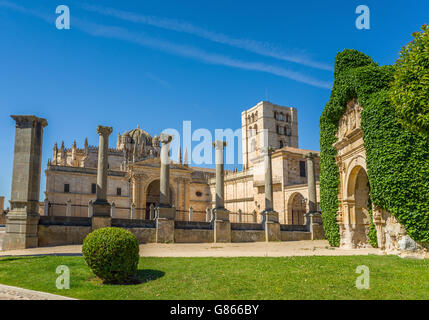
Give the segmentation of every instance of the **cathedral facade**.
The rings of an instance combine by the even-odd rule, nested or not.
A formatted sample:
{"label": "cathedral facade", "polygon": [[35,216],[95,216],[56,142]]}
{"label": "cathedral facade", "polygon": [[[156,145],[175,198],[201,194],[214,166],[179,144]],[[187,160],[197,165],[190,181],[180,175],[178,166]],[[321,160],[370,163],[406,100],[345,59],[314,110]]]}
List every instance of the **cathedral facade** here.
{"label": "cathedral facade", "polygon": [[[280,223],[287,224],[303,224],[307,203],[307,175],[305,155],[310,152],[317,154],[318,152],[298,148],[298,129],[297,108],[284,107],[263,101],[242,113],[242,148],[243,170],[225,171],[225,206],[231,213],[231,221],[257,222],[261,220],[260,212],[264,211],[264,195],[263,158],[260,147],[263,141],[274,149],[272,156],[273,175],[274,209],[279,213]],[[108,160],[108,201],[113,204],[112,214],[115,218],[134,219],[151,219],[151,207],[156,207],[159,202],[160,144],[158,138],[137,127],[137,128],[118,135],[115,149],[109,149]],[[53,160],[49,162],[45,172],[46,178],[45,204],[41,208],[43,215],[87,217],[90,213],[89,207],[95,199],[97,175],[98,147],[92,146],[85,140],[84,148],[78,148],[75,141],[70,149],[65,147],[63,142],[59,149],[56,143],[53,149]],[[176,220],[188,220],[190,207],[193,220],[203,221],[207,220],[206,210],[213,207],[215,198],[215,169],[188,166],[186,152],[183,162],[180,150],[178,160],[170,165],[170,201],[176,209]],[[316,181],[319,177],[319,161],[315,158]],[[317,182],[317,198],[319,199],[319,188]]]}

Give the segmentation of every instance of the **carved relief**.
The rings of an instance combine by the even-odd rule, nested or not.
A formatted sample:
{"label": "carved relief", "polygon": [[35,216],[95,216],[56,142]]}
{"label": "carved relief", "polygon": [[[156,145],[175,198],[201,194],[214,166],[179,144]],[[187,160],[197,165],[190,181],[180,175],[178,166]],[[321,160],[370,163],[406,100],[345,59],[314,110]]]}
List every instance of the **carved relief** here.
{"label": "carved relief", "polygon": [[356,129],[361,127],[361,113],[362,109],[356,99],[352,99],[347,104],[347,109],[339,120],[338,125],[337,139],[341,140],[350,133]]}

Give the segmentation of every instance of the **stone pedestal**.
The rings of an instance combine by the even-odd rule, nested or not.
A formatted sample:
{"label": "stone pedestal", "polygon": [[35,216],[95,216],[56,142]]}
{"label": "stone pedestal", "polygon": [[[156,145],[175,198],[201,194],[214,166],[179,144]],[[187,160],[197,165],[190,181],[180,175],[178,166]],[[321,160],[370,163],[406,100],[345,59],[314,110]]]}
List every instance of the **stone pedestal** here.
{"label": "stone pedestal", "polygon": [[265,231],[265,238],[267,242],[270,241],[281,241],[281,233],[280,229],[279,216],[277,212],[273,211],[264,211],[263,213],[262,211],[263,219],[262,223]]}
{"label": "stone pedestal", "polygon": [[315,213],[310,213],[306,214],[307,227],[310,232],[311,232],[311,239],[314,240],[320,240],[325,239],[325,237],[322,219],[321,214],[317,212],[313,212]]}
{"label": "stone pedestal", "polygon": [[35,213],[26,213],[24,209],[21,213],[16,210],[12,213],[6,214],[6,234],[4,238],[3,243],[2,250],[9,250],[29,248],[38,247],[38,223],[40,218],[39,214]]}
{"label": "stone pedestal", "polygon": [[155,212],[156,216],[156,243],[174,243],[174,234],[175,226],[174,222],[176,211],[174,207],[157,207]]}
{"label": "stone pedestal", "polygon": [[215,209],[213,210],[214,218],[213,224],[214,230],[214,242],[217,243],[227,243],[231,242],[231,227],[229,219],[229,213],[230,212],[225,209]]}
{"label": "stone pedestal", "polygon": [[92,230],[95,230],[101,228],[111,227],[111,217],[109,216],[93,216],[92,219]]}

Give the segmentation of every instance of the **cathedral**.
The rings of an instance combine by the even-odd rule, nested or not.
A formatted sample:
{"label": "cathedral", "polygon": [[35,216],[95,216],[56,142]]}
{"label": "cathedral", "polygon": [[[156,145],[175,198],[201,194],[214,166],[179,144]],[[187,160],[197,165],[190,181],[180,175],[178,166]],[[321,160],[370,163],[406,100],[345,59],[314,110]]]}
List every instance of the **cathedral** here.
{"label": "cathedral", "polygon": [[[274,149],[272,156],[274,208],[279,214],[280,224],[303,224],[307,205],[307,182],[306,155],[310,153],[318,155],[317,151],[300,149],[298,145],[298,128],[297,109],[273,104],[263,100],[255,106],[241,113],[243,167],[241,171],[235,170],[225,171],[225,206],[230,212],[230,219],[234,222],[260,222],[261,218],[260,214],[264,209],[264,196],[263,157],[260,148],[263,139]],[[112,216],[116,218],[133,219],[152,219],[151,209],[159,204],[160,146],[159,138],[138,127],[117,136],[116,148],[108,151],[108,200],[112,205]],[[89,145],[86,138],[84,148],[78,148],[75,141],[70,149],[65,147],[63,142],[59,149],[56,143],[53,149],[53,158],[49,162],[45,171],[46,179],[45,201],[40,214],[51,216],[75,216],[86,217],[91,214],[89,208],[96,194],[98,147]],[[189,166],[186,149],[183,159],[180,150],[177,161],[171,163],[170,176],[170,200],[176,210],[176,220],[188,220],[191,209],[193,221],[206,221],[206,210],[213,207],[215,200],[215,169]],[[316,175],[317,199],[319,199],[319,160],[317,156],[314,160]]]}

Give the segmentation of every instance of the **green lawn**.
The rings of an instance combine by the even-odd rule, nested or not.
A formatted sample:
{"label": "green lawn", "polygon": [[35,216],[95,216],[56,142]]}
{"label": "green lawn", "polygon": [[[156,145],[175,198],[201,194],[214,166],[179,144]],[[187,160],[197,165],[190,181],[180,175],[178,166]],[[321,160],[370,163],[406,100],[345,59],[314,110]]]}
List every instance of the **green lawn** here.
{"label": "green lawn", "polygon": [[[141,258],[139,266],[139,277],[143,282],[137,285],[103,285],[94,276],[86,265],[82,257],[74,256],[39,256],[41,257],[0,258],[0,283],[53,293],[83,299],[429,299],[429,260],[420,260],[402,259],[395,256],[359,256],[264,258]],[[70,270],[70,290],[56,290],[56,268],[60,265],[67,265]],[[359,265],[367,265],[370,270],[370,290],[358,290],[355,286],[356,279],[359,275],[354,272]]]}

